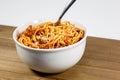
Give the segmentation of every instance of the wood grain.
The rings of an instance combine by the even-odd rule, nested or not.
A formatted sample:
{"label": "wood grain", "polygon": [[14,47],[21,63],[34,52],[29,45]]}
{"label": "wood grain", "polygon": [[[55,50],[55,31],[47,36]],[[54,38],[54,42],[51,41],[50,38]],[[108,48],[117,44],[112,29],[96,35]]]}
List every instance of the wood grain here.
{"label": "wood grain", "polygon": [[17,54],[15,47],[15,45],[12,39],[12,34],[15,27],[9,27],[1,25],[0,26],[0,80],[120,80],[120,41],[118,40],[102,39],[104,38],[88,37],[87,39],[87,43],[85,52],[82,58],[75,66],[68,70],[62,73],[56,74],[48,74],[37,72],[32,70],[26,65],[22,62]]}

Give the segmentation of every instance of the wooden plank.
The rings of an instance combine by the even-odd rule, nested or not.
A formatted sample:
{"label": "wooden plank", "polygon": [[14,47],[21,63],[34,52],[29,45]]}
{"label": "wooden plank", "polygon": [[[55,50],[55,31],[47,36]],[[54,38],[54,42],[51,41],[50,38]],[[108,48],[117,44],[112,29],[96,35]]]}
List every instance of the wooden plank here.
{"label": "wooden plank", "polygon": [[4,25],[0,25],[0,38],[12,39],[12,34],[15,28],[15,27],[6,26]]}
{"label": "wooden plank", "polygon": [[87,43],[85,52],[82,58],[75,66],[68,70],[62,73],[56,74],[48,74],[37,72],[32,70],[26,65],[21,61],[16,51],[15,44],[13,40],[12,39],[12,34],[15,27],[9,27],[1,26],[0,24],[0,80],[120,80],[120,57],[120,41],[118,40],[102,39],[104,38],[88,37],[87,39]]}

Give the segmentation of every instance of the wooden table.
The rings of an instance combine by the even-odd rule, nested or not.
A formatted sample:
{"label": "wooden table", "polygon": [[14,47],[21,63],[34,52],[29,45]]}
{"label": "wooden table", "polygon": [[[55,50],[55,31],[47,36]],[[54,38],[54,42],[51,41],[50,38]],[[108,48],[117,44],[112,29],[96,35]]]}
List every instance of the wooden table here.
{"label": "wooden table", "polygon": [[8,27],[1,25],[0,26],[0,80],[120,80],[120,41],[118,40],[102,39],[104,38],[88,37],[87,40],[87,44],[85,52],[81,60],[73,67],[66,71],[62,73],[56,74],[47,74],[34,71],[28,68],[28,66],[26,65],[20,60],[15,48],[15,44],[13,40],[12,39],[12,33],[15,28],[16,27]]}

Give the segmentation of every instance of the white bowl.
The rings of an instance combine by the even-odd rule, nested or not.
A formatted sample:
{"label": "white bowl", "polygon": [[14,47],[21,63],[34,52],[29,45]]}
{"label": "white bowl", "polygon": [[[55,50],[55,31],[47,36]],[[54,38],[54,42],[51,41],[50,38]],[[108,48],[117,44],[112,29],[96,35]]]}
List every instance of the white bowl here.
{"label": "white bowl", "polygon": [[71,22],[72,23],[76,25],[82,27],[80,28],[84,29],[85,33],[84,38],[78,42],[72,45],[66,47],[53,49],[41,49],[31,48],[23,45],[16,40],[17,36],[26,29],[29,24],[36,25],[41,23],[45,21],[34,21],[32,22],[31,22],[25,25],[20,26],[15,29],[13,33],[13,40],[15,41],[16,45],[17,52],[23,62],[27,64],[31,69],[41,72],[48,73],[57,73],[62,72],[70,68],[76,64],[81,58],[84,52],[86,43],[86,39],[87,35],[86,28],[84,26],[77,23]]}

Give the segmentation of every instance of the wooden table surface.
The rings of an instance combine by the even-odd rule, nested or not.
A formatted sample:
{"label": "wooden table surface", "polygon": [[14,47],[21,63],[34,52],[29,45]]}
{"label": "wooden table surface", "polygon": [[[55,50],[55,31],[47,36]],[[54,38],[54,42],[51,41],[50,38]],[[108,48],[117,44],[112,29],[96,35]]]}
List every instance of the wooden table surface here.
{"label": "wooden table surface", "polygon": [[14,41],[12,39],[12,33],[15,28],[16,27],[8,27],[1,25],[0,26],[0,80],[120,80],[120,41],[118,40],[102,39],[104,38],[88,37],[87,40],[87,44],[85,52],[81,60],[73,67],[66,71],[62,73],[56,74],[47,74],[34,71],[28,68],[29,67],[22,62],[17,54]]}

